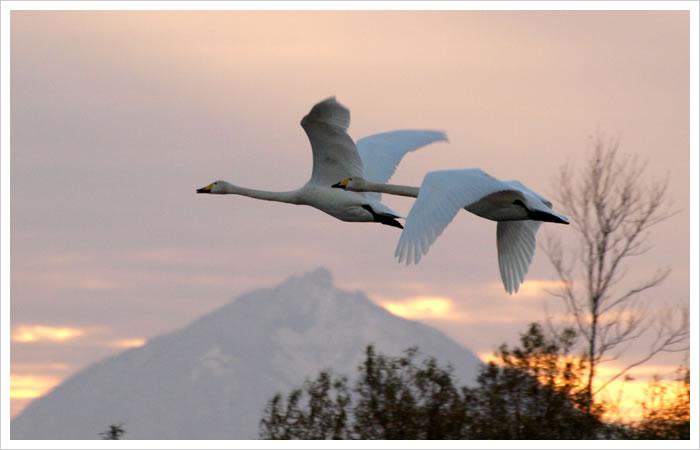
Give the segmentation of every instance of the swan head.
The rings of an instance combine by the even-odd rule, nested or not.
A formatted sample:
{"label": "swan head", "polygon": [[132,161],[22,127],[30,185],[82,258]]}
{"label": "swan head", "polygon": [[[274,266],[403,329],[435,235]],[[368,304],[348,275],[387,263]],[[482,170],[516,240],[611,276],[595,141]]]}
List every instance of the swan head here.
{"label": "swan head", "polygon": [[360,177],[350,177],[352,178],[347,178],[331,186],[333,188],[339,188],[344,190],[348,190],[352,191],[356,189],[360,189],[363,187],[365,180]]}
{"label": "swan head", "polygon": [[196,192],[200,194],[204,193],[211,194],[225,194],[227,191],[227,187],[228,183],[220,180],[218,180],[205,187],[196,190]]}

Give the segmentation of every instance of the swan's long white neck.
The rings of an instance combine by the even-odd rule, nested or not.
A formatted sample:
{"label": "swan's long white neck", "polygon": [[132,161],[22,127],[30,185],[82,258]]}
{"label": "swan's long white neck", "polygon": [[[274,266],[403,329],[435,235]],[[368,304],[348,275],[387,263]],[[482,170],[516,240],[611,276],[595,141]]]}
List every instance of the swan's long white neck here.
{"label": "swan's long white neck", "polygon": [[224,190],[221,194],[232,194],[239,195],[261,200],[273,201],[287,203],[298,204],[298,191],[296,190],[292,191],[278,192],[259,190],[242,187],[226,182],[224,185]]}
{"label": "swan's long white neck", "polygon": [[351,182],[347,185],[346,190],[358,192],[377,192],[386,194],[417,198],[419,193],[419,188],[415,187],[400,185],[386,184],[374,183],[361,178],[353,178]]}

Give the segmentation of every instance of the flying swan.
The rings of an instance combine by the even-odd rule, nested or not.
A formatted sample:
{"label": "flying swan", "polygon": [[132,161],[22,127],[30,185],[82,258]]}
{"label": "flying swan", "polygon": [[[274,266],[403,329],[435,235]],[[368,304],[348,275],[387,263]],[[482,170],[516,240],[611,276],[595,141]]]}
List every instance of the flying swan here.
{"label": "flying swan", "polygon": [[199,193],[216,194],[235,194],[257,199],[312,206],[342,221],[355,222],[376,222],[386,225],[404,228],[396,219],[402,217],[380,202],[380,193],[364,193],[333,189],[331,185],[341,179],[352,177],[362,177],[377,183],[385,183],[393,174],[399,162],[405,154],[435,141],[447,141],[444,132],[424,130],[400,130],[377,134],[358,140],[356,145],[347,133],[350,121],[350,111],[331,97],[316,104],[300,123],[310,140],[313,156],[313,166],[310,180],[299,189],[285,192],[273,192],[244,188],[219,180],[195,191]]}
{"label": "flying swan", "polygon": [[357,177],[347,178],[332,186],[354,192],[366,192],[371,191],[417,198],[409,213],[395,253],[401,263],[405,259],[406,264],[417,263],[462,208],[481,217],[497,222],[497,248],[500,273],[506,291],[510,294],[517,292],[527,273],[536,247],[536,233],[542,222],[569,224],[568,218],[551,210],[552,203],[526,187],[518,181],[501,181],[476,168],[469,169],[442,170],[426,173],[421,188],[378,183]]}

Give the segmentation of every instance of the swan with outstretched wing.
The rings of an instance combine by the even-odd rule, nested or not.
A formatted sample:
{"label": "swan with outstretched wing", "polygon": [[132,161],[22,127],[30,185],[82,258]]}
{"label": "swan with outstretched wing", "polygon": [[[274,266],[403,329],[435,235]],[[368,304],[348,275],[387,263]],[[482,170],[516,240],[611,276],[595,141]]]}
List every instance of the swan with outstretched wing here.
{"label": "swan with outstretched wing", "polygon": [[353,192],[379,192],[417,198],[409,213],[395,253],[399,261],[407,264],[418,263],[438,237],[454,218],[461,208],[481,217],[497,222],[497,248],[500,274],[507,293],[517,292],[529,269],[536,246],[536,234],[542,222],[569,223],[566,217],[553,211],[551,202],[528,188],[518,181],[501,181],[477,168],[434,171],[427,173],[420,188],[372,182],[361,177],[347,178],[332,186]]}
{"label": "swan with outstretched wing", "polygon": [[341,178],[362,177],[377,183],[384,183],[391,177],[400,161],[405,154],[433,142],[448,140],[443,132],[428,130],[400,130],[369,136],[358,141],[357,146],[347,132],[350,121],[350,111],[331,97],[315,105],[300,123],[309,139],[312,148],[313,162],[311,178],[306,184],[297,190],[282,192],[275,192],[244,188],[225,181],[216,181],[196,191],[197,193],[216,194],[236,194],[257,199],[312,206],[340,220],[352,222],[375,222],[400,228],[404,228],[396,219],[402,217],[382,203],[378,194],[356,192],[334,189],[330,186]]}

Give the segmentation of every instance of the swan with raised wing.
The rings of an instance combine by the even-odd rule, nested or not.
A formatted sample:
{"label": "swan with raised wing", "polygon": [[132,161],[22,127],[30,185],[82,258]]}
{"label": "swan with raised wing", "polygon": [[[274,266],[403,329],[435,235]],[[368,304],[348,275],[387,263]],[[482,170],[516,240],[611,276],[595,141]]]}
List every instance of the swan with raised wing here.
{"label": "swan with raised wing", "polygon": [[264,200],[311,206],[341,220],[351,222],[375,222],[399,228],[404,228],[396,219],[402,217],[382,203],[377,193],[363,193],[334,189],[330,186],[340,179],[351,177],[365,177],[373,182],[384,183],[391,177],[400,161],[405,154],[433,142],[448,140],[443,132],[426,130],[400,130],[374,135],[358,140],[357,146],[347,132],[350,121],[350,111],[331,97],[314,106],[300,122],[310,141],[313,155],[313,166],[310,180],[299,189],[283,192],[275,192],[244,188],[225,181],[217,181],[195,191],[202,194],[234,194]]}

